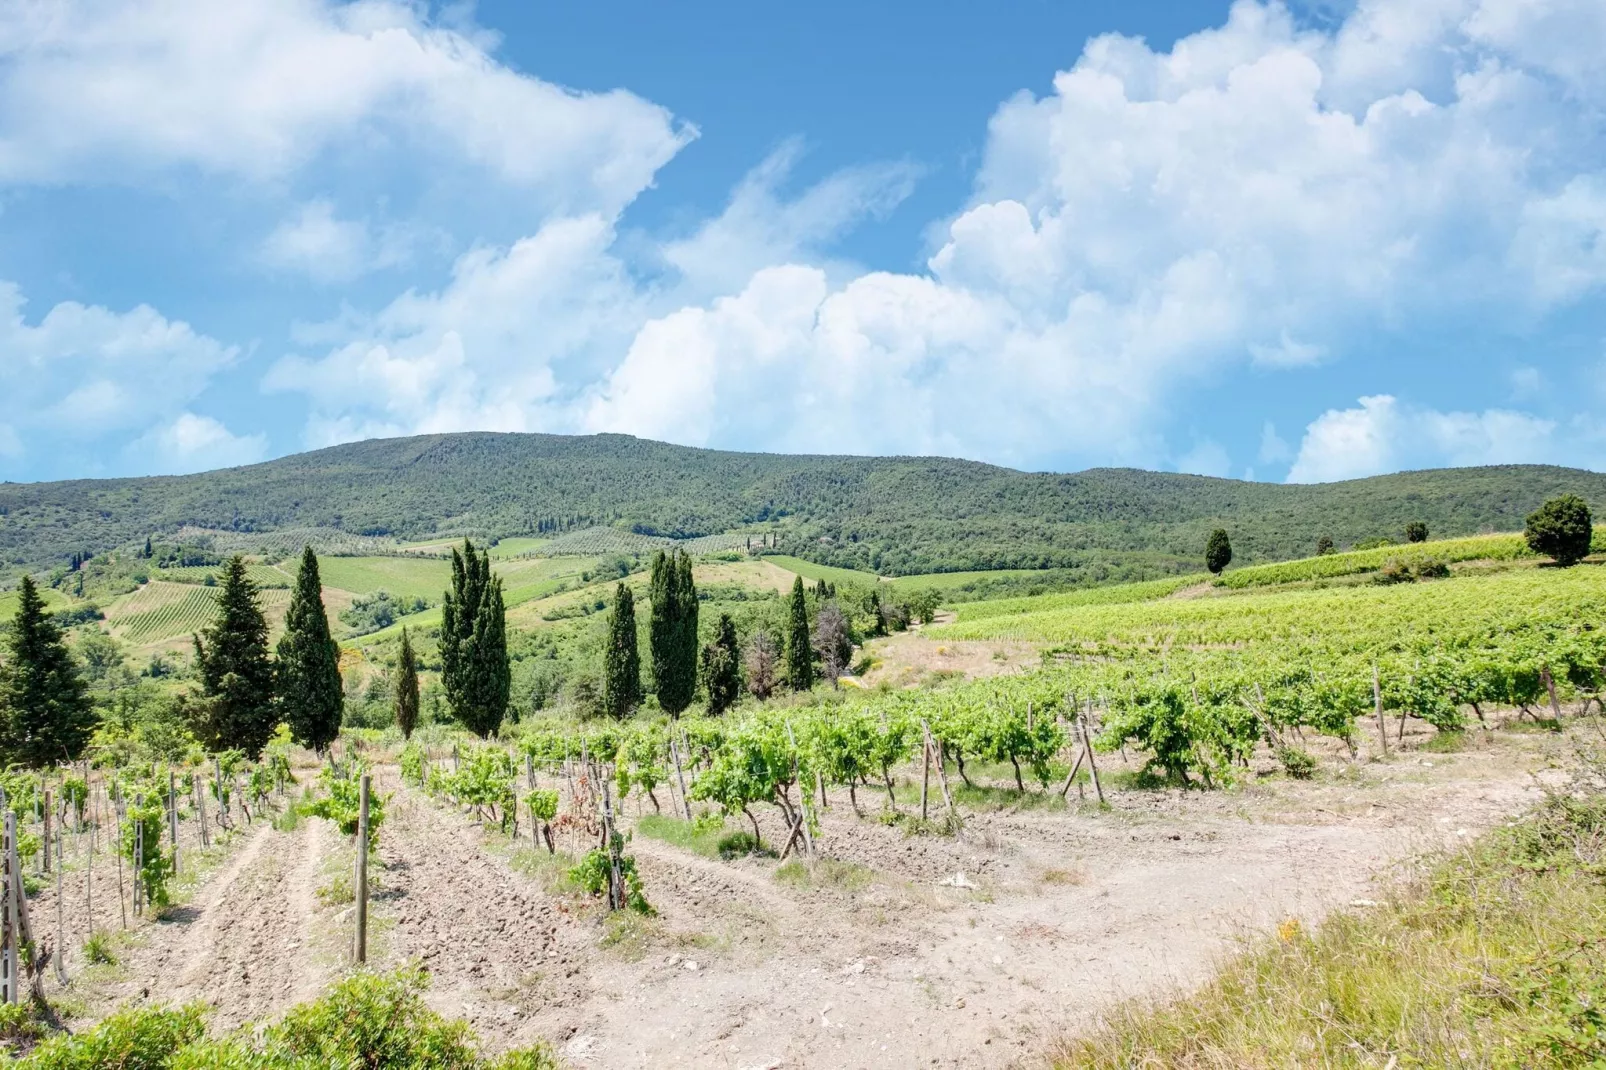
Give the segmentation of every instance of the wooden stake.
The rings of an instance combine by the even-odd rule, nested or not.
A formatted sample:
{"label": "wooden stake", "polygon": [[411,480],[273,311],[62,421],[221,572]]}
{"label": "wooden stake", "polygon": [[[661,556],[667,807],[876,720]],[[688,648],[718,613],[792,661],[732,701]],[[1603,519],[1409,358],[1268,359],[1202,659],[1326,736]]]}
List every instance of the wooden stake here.
{"label": "wooden stake", "polygon": [[55,975],[59,984],[65,986],[68,980],[64,965],[65,951],[65,928],[64,924],[62,836],[58,830],[56,841],[56,894],[55,898],[56,930],[55,946],[53,958]]}
{"label": "wooden stake", "polygon": [[1091,743],[1088,726],[1093,710],[1093,701],[1091,696],[1088,700],[1085,720],[1079,717],[1078,721],[1085,752],[1087,757],[1090,771],[1100,805],[1104,805],[1105,801]]}
{"label": "wooden stake", "polygon": [[693,820],[689,802],[683,770],[675,740],[671,737],[669,744],[680,792],[681,805],[686,819],[689,822]]}
{"label": "wooden stake", "polygon": [[934,740],[927,721],[922,719],[922,729],[926,746],[935,752],[939,783],[945,802],[946,808],[950,816],[955,816],[955,809],[948,783],[940,749]]}
{"label": "wooden stake", "polygon": [[20,989],[18,974],[19,912],[17,904],[18,874],[12,860],[16,855],[16,814],[8,810],[4,816],[4,904],[5,908],[3,946],[3,952],[0,956],[0,985],[6,1004],[20,1003]]}
{"label": "wooden stake", "polygon": [[179,870],[178,814],[177,810],[176,773],[170,768],[169,775],[168,810],[170,839],[173,873],[177,875]]}
{"label": "wooden stake", "polygon": [[922,822],[928,820],[928,800],[931,763],[931,747],[929,737],[923,741],[923,770],[921,786],[920,809]]}
{"label": "wooden stake", "polygon": [[356,925],[355,960],[359,965],[366,963],[367,945],[368,884],[367,876],[368,858],[370,774],[361,775],[359,791],[359,807],[357,839],[356,882]]}
{"label": "wooden stake", "polygon": [[1541,667],[1541,677],[1547,691],[1554,718],[1559,725],[1561,718],[1561,712],[1557,690],[1548,664]]}
{"label": "wooden stake", "polygon": [[1386,725],[1380,688],[1380,680],[1378,666],[1374,661],[1373,668],[1373,682],[1374,705],[1380,737],[1382,752],[1385,757],[1389,754]]}
{"label": "wooden stake", "polygon": [[52,836],[53,817],[51,804],[52,800],[50,790],[46,787],[42,793],[42,805],[40,809],[43,836],[42,849],[40,853],[42,872],[49,873],[51,868],[50,859],[50,847]]}

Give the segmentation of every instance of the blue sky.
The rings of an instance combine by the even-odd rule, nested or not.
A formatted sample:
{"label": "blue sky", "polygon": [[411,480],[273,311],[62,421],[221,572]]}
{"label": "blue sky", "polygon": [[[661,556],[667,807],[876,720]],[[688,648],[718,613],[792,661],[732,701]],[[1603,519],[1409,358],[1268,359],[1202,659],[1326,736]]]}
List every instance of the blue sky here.
{"label": "blue sky", "polygon": [[1358,3],[821,3],[810,5],[490,2],[474,6],[314,0],[63,0],[0,10],[0,479],[20,480],[193,471],[366,437],[450,430],[620,431],[694,445],[792,451],[949,454],[1040,470],[1123,464],[1268,480],[1330,480],[1414,467],[1532,461],[1602,467],[1606,264],[1606,6],[1595,0],[1364,0]]}

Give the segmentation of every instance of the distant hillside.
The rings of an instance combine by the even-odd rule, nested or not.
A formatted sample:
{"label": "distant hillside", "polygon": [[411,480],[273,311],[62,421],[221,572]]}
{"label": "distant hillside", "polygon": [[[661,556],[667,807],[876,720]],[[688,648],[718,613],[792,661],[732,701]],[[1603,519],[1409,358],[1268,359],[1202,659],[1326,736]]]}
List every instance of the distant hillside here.
{"label": "distant hillside", "polygon": [[571,436],[468,433],[353,443],[251,466],[188,476],[0,485],[0,558],[10,567],[45,568],[64,563],[73,552],[99,552],[192,527],[243,532],[326,529],[358,536],[412,540],[469,532],[483,538],[574,531],[605,524],[680,539],[738,530],[775,532],[781,550],[812,561],[892,575],[973,569],[1057,567],[1088,570],[1089,580],[1133,578],[1195,568],[1207,532],[1218,525],[1230,530],[1239,563],[1306,556],[1323,533],[1343,545],[1380,535],[1399,536],[1408,520],[1424,520],[1436,536],[1518,530],[1525,514],[1554,492],[1576,491],[1598,508],[1606,504],[1606,476],[1557,466],[1509,466],[1423,471],[1311,487],[1262,484],[1138,470],[1098,469],[1072,474],[1034,474],[949,458],[791,456],[699,450],[617,435]]}

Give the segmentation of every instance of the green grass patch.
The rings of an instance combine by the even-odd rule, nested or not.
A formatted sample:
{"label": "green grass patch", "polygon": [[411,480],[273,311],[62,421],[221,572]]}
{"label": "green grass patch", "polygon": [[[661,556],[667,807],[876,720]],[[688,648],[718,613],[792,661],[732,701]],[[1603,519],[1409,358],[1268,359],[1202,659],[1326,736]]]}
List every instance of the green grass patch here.
{"label": "green grass patch", "polygon": [[1606,800],[1597,795],[1552,797],[1528,818],[1486,836],[1388,893],[1379,904],[1337,913],[1312,932],[1289,919],[1258,946],[1224,964],[1214,979],[1197,992],[1167,1006],[1134,1002],[1117,1010],[1091,1035],[1064,1041],[1050,1055],[1060,1068],[1509,1067],[1606,1066]]}
{"label": "green grass patch", "polygon": [[361,595],[383,590],[400,597],[421,598],[437,604],[450,584],[450,562],[432,558],[397,556],[377,556],[373,557],[319,557],[320,578],[325,586]]}
{"label": "green grass patch", "polygon": [[719,842],[727,833],[726,823],[716,815],[691,822],[664,814],[647,814],[638,819],[634,830],[639,834],[677,847],[707,858],[720,858]]}
{"label": "green grass patch", "polygon": [[774,871],[774,878],[778,883],[799,889],[833,889],[845,891],[858,891],[870,885],[875,879],[874,871],[856,863],[821,857],[811,863],[800,860],[787,861]]}
{"label": "green grass patch", "polygon": [[879,584],[881,578],[873,573],[822,565],[786,555],[765,555],[764,560],[802,577],[805,581],[814,582],[823,579],[832,584],[845,584],[862,586]]}

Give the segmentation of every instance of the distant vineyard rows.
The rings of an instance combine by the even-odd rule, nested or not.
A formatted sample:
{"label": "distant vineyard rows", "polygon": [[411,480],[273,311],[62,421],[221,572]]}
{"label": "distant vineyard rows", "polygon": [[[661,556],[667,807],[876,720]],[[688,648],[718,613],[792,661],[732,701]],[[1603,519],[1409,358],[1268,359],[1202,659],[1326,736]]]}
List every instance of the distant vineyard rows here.
{"label": "distant vineyard rows", "polygon": [[[198,631],[216,616],[218,588],[190,585],[181,591],[173,587],[152,584],[131,596],[111,623],[116,631],[127,641],[136,644],[152,643]],[[266,613],[288,605],[289,591],[280,589],[262,591],[258,599]]]}
{"label": "distant vineyard rows", "polygon": [[638,534],[605,527],[597,527],[561,536],[545,544],[539,552],[549,556],[598,556],[610,554],[640,554],[677,547],[691,554],[698,554],[745,549],[747,536],[739,534],[722,534],[682,540]]}
{"label": "distant vineyard rows", "polygon": [[393,539],[358,535],[331,528],[303,528],[251,533],[193,527],[183,527],[175,536],[181,541],[203,543],[222,553],[275,554],[286,555],[297,554],[308,544],[319,554],[345,556],[377,555],[398,552],[397,544]]}
{"label": "distant vineyard rows", "polygon": [[[178,583],[203,584],[209,576],[215,578],[222,566],[186,566],[159,570],[156,574],[158,578]],[[271,566],[253,564],[247,566],[247,577],[260,589],[289,588],[292,578],[285,572]]]}

